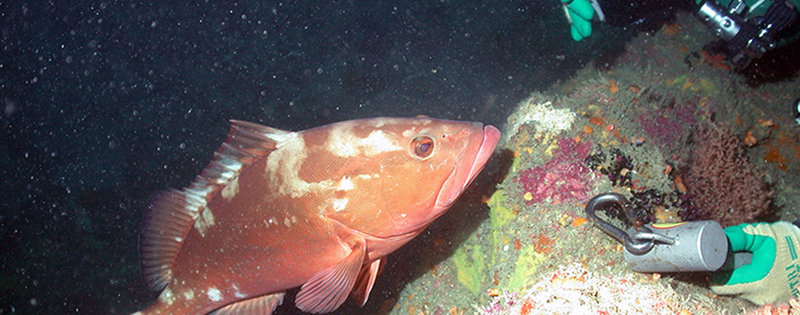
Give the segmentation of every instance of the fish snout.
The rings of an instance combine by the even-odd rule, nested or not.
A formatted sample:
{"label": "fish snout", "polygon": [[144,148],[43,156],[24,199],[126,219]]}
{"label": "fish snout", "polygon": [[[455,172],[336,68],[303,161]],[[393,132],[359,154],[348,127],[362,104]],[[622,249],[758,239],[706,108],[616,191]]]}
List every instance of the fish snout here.
{"label": "fish snout", "polygon": [[500,131],[495,127],[491,125],[483,125],[479,123],[474,123],[479,129],[471,135],[465,151],[450,177],[443,185],[436,202],[437,207],[447,208],[455,202],[455,201],[481,171],[491,156],[501,136]]}

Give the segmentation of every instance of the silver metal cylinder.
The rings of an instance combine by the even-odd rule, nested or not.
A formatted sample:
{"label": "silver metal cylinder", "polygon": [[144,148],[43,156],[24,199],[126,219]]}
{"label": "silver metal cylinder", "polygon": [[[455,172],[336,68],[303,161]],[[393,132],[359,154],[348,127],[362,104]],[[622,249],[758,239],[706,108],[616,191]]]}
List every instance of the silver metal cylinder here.
{"label": "silver metal cylinder", "polygon": [[[679,272],[702,271],[713,271],[719,269],[725,262],[728,252],[728,241],[723,229],[717,221],[698,221],[670,224],[649,224],[645,226],[653,233],[673,240],[672,244],[657,242],[651,250],[643,254],[637,255],[624,250],[623,255],[625,260],[633,271],[642,272]],[[632,228],[628,231],[632,238],[636,238],[637,231]]]}
{"label": "silver metal cylinder", "polygon": [[741,28],[740,24],[736,19],[734,14],[728,14],[724,8],[712,0],[713,1],[706,1],[697,13],[698,17],[703,21],[706,26],[713,30],[715,34],[724,40],[729,41],[738,34]]}

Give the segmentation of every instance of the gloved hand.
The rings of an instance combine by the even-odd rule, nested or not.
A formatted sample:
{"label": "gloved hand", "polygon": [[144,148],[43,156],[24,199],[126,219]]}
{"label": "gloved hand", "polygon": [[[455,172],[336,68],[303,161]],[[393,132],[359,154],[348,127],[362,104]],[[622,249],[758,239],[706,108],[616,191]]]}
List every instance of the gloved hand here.
{"label": "gloved hand", "polygon": [[571,24],[570,27],[572,37],[575,41],[579,41],[586,37],[590,36],[592,32],[592,28],[591,21],[594,17],[595,11],[589,0],[561,0],[565,8],[566,13]]}
{"label": "gloved hand", "polygon": [[740,267],[732,271],[717,272],[712,277],[712,281],[717,284],[710,287],[714,292],[721,295],[738,294],[743,298],[760,305],[788,300],[791,296],[800,297],[800,234],[800,228],[788,222],[781,221],[773,223],[742,224],[726,228],[725,232],[729,242],[729,252],[748,251],[753,253],[751,263]]}

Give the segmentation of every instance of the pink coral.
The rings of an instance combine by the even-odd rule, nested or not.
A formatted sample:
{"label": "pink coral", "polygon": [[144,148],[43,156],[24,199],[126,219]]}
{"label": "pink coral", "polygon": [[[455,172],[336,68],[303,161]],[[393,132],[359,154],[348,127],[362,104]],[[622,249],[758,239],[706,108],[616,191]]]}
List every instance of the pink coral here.
{"label": "pink coral", "polygon": [[687,136],[692,130],[697,121],[697,116],[702,115],[701,111],[697,110],[693,100],[692,100],[648,111],[635,118],[635,121],[640,124],[650,139],[660,147],[665,147],[669,150],[675,149],[681,146]]}
{"label": "pink coral", "polygon": [[518,174],[517,181],[522,184],[523,191],[531,193],[532,199],[528,200],[528,204],[538,203],[549,198],[555,202],[562,202],[576,200],[586,200],[587,192],[590,188],[590,170],[583,162],[590,152],[592,144],[587,141],[579,142],[572,138],[559,138],[558,143],[559,148],[554,151],[552,159],[543,165],[523,170]]}

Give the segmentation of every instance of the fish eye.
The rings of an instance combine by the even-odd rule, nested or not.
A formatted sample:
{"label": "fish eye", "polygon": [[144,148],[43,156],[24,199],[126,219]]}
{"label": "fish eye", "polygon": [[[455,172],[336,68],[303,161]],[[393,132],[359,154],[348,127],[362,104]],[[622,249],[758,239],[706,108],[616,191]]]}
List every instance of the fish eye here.
{"label": "fish eye", "polygon": [[411,149],[416,157],[421,159],[425,159],[429,157],[433,152],[434,146],[434,142],[432,138],[428,136],[418,136],[413,139],[411,143]]}

